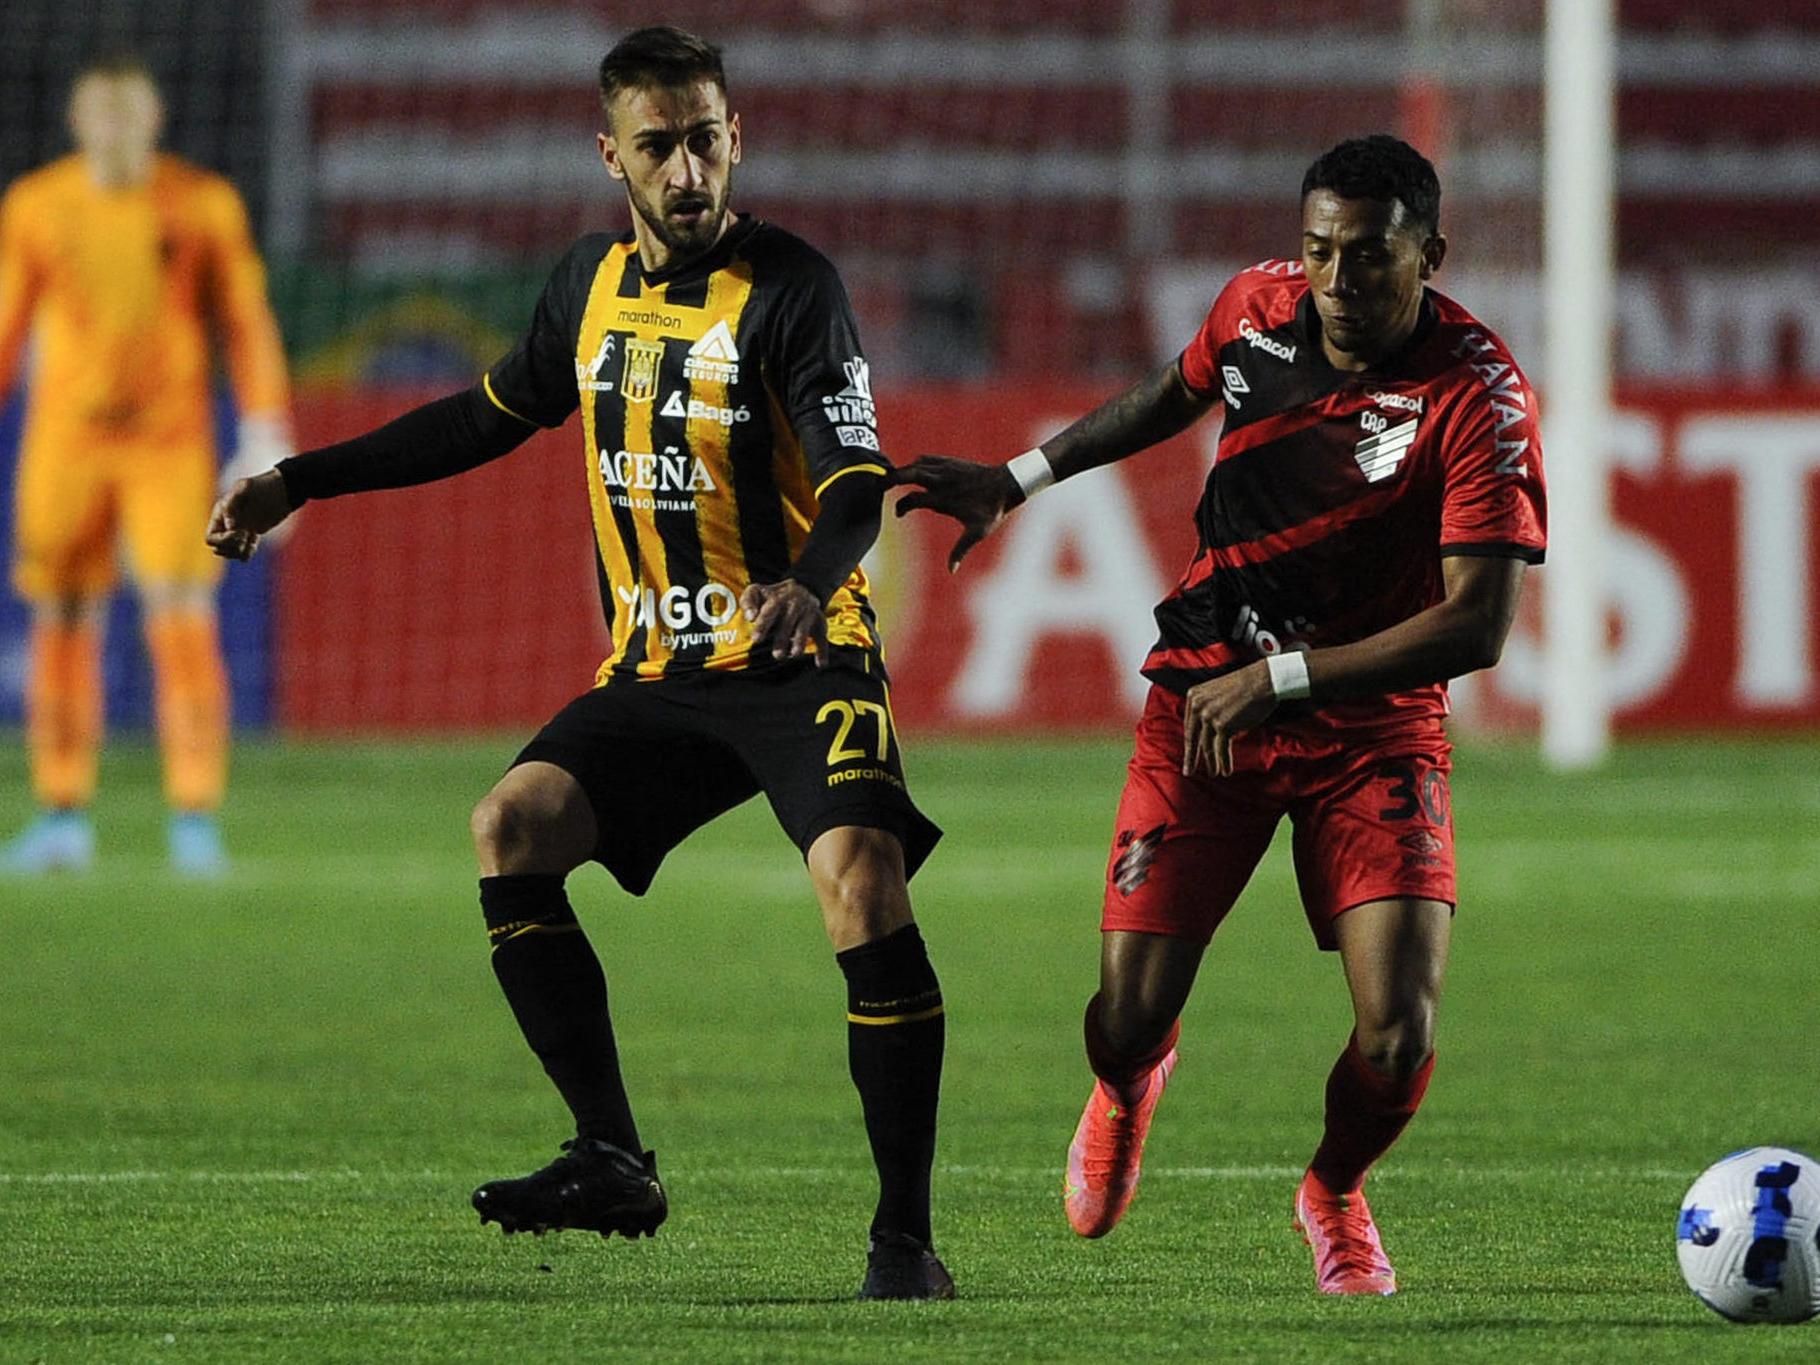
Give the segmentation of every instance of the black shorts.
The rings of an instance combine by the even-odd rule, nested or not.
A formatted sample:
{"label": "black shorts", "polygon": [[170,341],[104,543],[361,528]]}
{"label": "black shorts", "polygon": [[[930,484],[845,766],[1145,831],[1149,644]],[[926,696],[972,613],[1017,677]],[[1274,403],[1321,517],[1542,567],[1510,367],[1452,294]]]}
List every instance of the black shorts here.
{"label": "black shorts", "polygon": [[855,662],[818,667],[807,660],[759,670],[696,674],[650,681],[612,680],[565,705],[513,762],[551,762],[576,778],[592,806],[599,833],[593,856],[632,894],[644,894],[665,856],[694,830],[763,791],[783,829],[804,853],[821,833],[844,825],[880,828],[896,835],[903,847],[907,876],[915,873],[942,834],[908,796],[884,678]]}

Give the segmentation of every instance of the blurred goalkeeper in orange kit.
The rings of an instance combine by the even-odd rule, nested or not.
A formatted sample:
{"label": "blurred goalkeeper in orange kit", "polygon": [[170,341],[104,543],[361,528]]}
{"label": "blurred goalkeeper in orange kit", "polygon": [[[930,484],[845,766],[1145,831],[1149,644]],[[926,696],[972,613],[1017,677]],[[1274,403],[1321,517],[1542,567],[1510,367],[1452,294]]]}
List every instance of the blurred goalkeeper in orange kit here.
{"label": "blurred goalkeeper in orange kit", "polygon": [[86,65],[72,84],[68,118],[77,151],[15,180],[0,203],[0,398],[24,382],[26,409],[18,465],[13,584],[32,609],[31,659],[26,691],[27,743],[39,816],[0,851],[0,870],[16,874],[85,869],[95,858],[90,816],[102,730],[100,629],[121,561],[140,595],[155,683],[155,711],[164,767],[172,867],[183,876],[217,876],[228,867],[215,818],[226,786],[230,702],[216,626],[215,590],[222,569],[201,539],[218,482],[212,420],[212,336],[219,340],[240,412],[237,451],[222,477],[231,480],[266,470],[289,453],[286,366],[242,200],[227,180],[156,149],[164,111],[150,70],[133,58],[111,58]]}

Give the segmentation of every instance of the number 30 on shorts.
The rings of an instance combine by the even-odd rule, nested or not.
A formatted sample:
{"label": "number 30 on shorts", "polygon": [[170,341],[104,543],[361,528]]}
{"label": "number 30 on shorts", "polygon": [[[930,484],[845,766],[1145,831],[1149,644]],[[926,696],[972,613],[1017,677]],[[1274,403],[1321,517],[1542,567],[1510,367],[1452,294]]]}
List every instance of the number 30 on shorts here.
{"label": "number 30 on shorts", "polygon": [[1379,819],[1394,821],[1408,820],[1420,816],[1433,826],[1446,826],[1449,819],[1449,794],[1446,776],[1437,768],[1407,760],[1386,763],[1383,774],[1389,783],[1387,795],[1397,803],[1379,811]]}
{"label": "number 30 on shorts", "polygon": [[881,762],[888,761],[891,727],[888,707],[882,703],[856,699],[851,701],[835,700],[825,703],[816,714],[816,722],[818,726],[833,720],[837,727],[828,751],[828,765],[832,767],[857,760],[865,760],[869,755],[865,748],[849,747],[850,739],[864,740],[876,736],[874,750],[870,756]]}

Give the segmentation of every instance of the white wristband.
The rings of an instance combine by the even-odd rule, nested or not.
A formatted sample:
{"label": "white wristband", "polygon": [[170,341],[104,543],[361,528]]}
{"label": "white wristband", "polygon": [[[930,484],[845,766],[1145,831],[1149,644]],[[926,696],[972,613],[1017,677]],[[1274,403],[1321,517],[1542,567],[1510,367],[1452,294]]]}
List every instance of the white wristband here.
{"label": "white wristband", "polygon": [[1309,671],[1305,652],[1301,650],[1289,650],[1267,656],[1266,661],[1273,691],[1278,700],[1285,701],[1309,698],[1311,692]]}
{"label": "white wristband", "polygon": [[1055,482],[1055,471],[1039,446],[1013,458],[1005,466],[1019,486],[1027,499]]}

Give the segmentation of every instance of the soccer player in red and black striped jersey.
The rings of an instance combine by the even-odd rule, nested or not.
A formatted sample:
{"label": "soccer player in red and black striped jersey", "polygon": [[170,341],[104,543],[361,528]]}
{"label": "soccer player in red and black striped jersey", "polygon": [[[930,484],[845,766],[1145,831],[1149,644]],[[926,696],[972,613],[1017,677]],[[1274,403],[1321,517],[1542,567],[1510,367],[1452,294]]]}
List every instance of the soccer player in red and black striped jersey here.
{"label": "soccer player in red and black striped jersey", "polygon": [[831,263],[799,238],[729,208],[732,172],[743,151],[717,48],[671,27],[632,32],[600,64],[602,162],[630,201],[632,231],[582,237],[552,273],[524,339],[474,386],[350,442],[303,454],[233,489],[216,509],[210,542],[236,558],[305,500],[439,479],[500,456],[579,409],[600,587],[612,644],[592,689],[560,711],[474,811],[481,898],[498,978],[525,1036],[575,1117],[576,1135],[550,1167],[475,1190],[475,1208],[508,1231],[568,1227],[650,1234],[668,1211],[652,1154],[643,1150],[620,1074],[602,970],[565,896],[566,874],[593,858],[634,894],[644,894],[668,850],[717,815],[762,791],[804,857],[848,990],[849,1058],[881,1184],[861,1298],[951,1298],[954,1285],[930,1245],[930,1178],[944,1037],[943,998],[911,911],[906,885],[940,836],[906,788],[866,576],[859,563],[877,533],[888,466],[880,451],[869,373],[846,294]]}
{"label": "soccer player in red and black striped jersey", "polygon": [[1318,1288],[1333,1293],[1391,1294],[1396,1283],[1361,1188],[1365,1175],[1417,1111],[1433,1066],[1434,1023],[1455,900],[1445,681],[1497,662],[1527,566],[1543,558],[1546,496],[1533,394],[1501,341],[1455,302],[1425,286],[1444,258],[1436,172],[1412,147],[1385,135],[1345,142],[1316,160],[1302,182],[1302,259],[1263,262],[1232,279],[1181,356],[1041,446],[999,467],[926,456],[895,476],[919,488],[896,505],[945,512],[963,524],[950,566],[1041,486],[1126,457],[1182,431],[1217,404],[1224,410],[1216,457],[1195,515],[1199,549],[1156,614],[1160,635],[1142,670],[1152,681],[1119,811],[1104,896],[1100,989],[1086,1008],[1086,1046],[1096,1082],[1067,1157],[1066,1206],[1074,1230],[1091,1238],[1111,1231],[1134,1195],[1149,1120],[1176,1062],[1177,1023],[1205,949],[1286,814],[1306,917],[1319,947],[1341,953],[1356,1024],[1326,1084],[1325,1131],[1296,1196],[1296,1217],[1315,1252]]}

